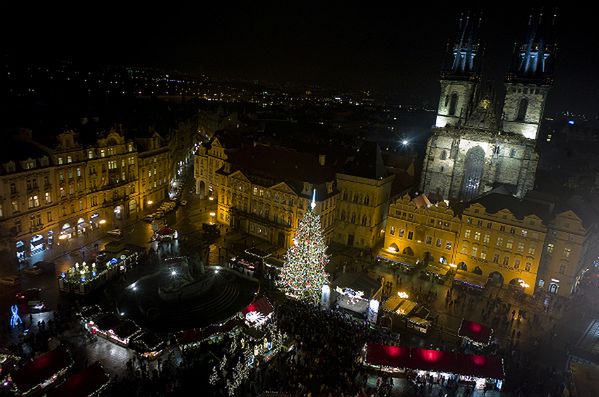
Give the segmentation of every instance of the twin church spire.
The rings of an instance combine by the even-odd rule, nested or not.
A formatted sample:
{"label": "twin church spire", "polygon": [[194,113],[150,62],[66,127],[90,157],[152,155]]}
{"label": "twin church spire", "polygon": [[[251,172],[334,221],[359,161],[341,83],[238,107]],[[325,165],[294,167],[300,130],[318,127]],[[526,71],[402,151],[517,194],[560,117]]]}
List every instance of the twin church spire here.
{"label": "twin church spire", "polygon": [[[555,14],[549,17],[541,12],[529,17],[526,33],[521,43],[515,46],[514,57],[506,77],[506,94],[501,115],[488,115],[495,110],[496,103],[491,104],[491,109],[487,109],[490,94],[479,86],[482,59],[482,49],[480,43],[480,30],[483,16],[460,15],[457,32],[453,43],[448,49],[441,74],[441,94],[435,126],[440,128],[448,126],[476,126],[483,129],[494,129],[498,127],[497,122],[487,122],[487,120],[502,120],[501,130],[510,133],[519,134],[529,139],[536,139],[543,112],[547,93],[552,83],[553,64],[556,50],[554,30],[556,18]],[[482,113],[486,114],[484,120],[471,120],[472,117],[479,117]],[[481,103],[485,111],[480,111]]]}

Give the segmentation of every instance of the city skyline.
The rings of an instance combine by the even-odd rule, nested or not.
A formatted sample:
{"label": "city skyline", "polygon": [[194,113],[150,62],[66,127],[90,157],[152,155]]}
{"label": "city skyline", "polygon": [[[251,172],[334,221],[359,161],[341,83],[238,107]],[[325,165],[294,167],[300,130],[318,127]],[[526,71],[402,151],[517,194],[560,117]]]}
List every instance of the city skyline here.
{"label": "city skyline", "polygon": [[[503,80],[511,61],[514,42],[522,40],[529,14],[539,12],[539,8],[488,6],[481,10],[442,6],[431,10],[421,6],[410,9],[395,7],[363,7],[355,3],[288,7],[264,3],[254,6],[230,4],[196,10],[181,7],[162,12],[150,10],[101,10],[93,13],[59,12],[49,21],[40,12],[30,16],[27,30],[10,37],[6,53],[18,59],[47,60],[61,58],[89,64],[130,64],[207,74],[218,79],[258,80],[268,83],[320,84],[341,89],[372,90],[394,96],[401,102],[436,106],[439,74],[448,42],[454,38],[461,13],[482,14],[480,41],[484,49],[482,78],[491,81],[500,93],[503,88]],[[557,8],[557,40],[556,83],[548,100],[548,112],[594,113],[599,104],[599,82],[588,78],[599,66],[597,54],[589,50],[593,36],[590,16],[580,10]],[[551,14],[555,8],[546,6],[543,12]]]}

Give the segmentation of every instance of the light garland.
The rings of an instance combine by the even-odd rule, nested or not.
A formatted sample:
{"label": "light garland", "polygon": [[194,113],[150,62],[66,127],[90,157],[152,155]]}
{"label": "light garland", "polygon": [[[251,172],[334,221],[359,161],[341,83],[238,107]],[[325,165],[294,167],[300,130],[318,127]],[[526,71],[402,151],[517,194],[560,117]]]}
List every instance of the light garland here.
{"label": "light garland", "polygon": [[329,277],[325,270],[329,259],[326,253],[327,248],[321,229],[320,217],[310,208],[298,225],[294,239],[294,243],[288,250],[286,254],[286,261],[282,269],[277,285],[288,295],[298,299],[306,300],[316,304],[319,300],[322,286],[329,283]]}

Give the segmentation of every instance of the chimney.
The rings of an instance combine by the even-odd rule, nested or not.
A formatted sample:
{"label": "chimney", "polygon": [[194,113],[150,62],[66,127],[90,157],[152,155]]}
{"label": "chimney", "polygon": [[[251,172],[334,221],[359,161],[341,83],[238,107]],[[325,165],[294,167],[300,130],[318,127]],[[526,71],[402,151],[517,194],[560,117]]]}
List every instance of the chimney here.
{"label": "chimney", "polygon": [[326,159],[326,155],[324,154],[320,154],[319,157],[319,164],[322,166],[326,165],[325,164]]}

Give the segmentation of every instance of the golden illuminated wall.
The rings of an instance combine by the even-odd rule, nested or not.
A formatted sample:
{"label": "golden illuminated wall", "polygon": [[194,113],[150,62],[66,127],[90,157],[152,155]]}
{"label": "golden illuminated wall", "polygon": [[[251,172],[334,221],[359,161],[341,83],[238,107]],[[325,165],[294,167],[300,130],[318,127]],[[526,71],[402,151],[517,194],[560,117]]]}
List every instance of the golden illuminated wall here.
{"label": "golden illuminated wall", "polygon": [[346,245],[365,249],[374,247],[383,239],[393,175],[380,180],[364,178],[345,174],[337,174],[337,187],[340,193],[336,211],[336,225],[334,235],[334,241]]}
{"label": "golden illuminated wall", "polygon": [[452,263],[453,261],[457,238],[460,226],[460,220],[443,201],[435,205],[417,207],[416,203],[407,195],[390,204],[383,250],[388,255],[412,263],[419,259],[428,258],[433,261],[448,263]]}
{"label": "golden illuminated wall", "polygon": [[464,210],[461,217],[462,223],[455,260],[458,269],[471,272],[476,271],[485,277],[503,281],[504,286],[511,285],[515,287],[523,286],[524,291],[528,294],[534,293],[544,242],[547,230],[541,219],[534,215],[528,215],[521,219],[505,209],[493,214],[487,213],[484,207],[480,204],[473,204]]}

